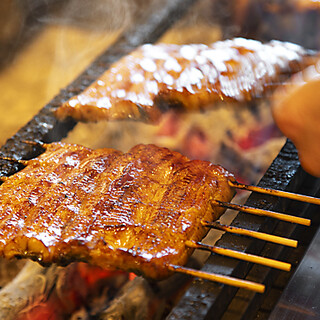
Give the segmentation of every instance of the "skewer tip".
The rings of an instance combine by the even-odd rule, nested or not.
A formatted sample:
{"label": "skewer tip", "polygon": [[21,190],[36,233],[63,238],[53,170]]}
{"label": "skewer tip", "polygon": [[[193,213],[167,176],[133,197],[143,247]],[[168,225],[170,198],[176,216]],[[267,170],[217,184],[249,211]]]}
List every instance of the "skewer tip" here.
{"label": "skewer tip", "polygon": [[4,156],[0,156],[0,160],[4,160],[12,162],[15,162],[26,166],[27,165],[29,161],[28,160],[18,159],[13,158]]}
{"label": "skewer tip", "polygon": [[28,140],[22,140],[23,143],[33,146],[37,146],[39,147],[46,148],[47,144],[43,142],[38,140],[34,141]]}
{"label": "skewer tip", "polygon": [[216,201],[213,201],[213,205],[219,206],[227,208],[234,210],[238,210],[242,212],[253,214],[257,215],[270,217],[289,222],[303,225],[308,226],[312,225],[311,224],[311,220],[297,216],[294,216],[282,213],[266,210],[258,208],[249,207],[249,206],[235,204],[228,202],[223,202],[218,200],[214,200]]}
{"label": "skewer tip", "polygon": [[217,222],[201,221],[201,223],[204,227],[213,228],[235,234],[251,237],[262,240],[279,244],[296,248],[298,245],[298,241],[296,240],[291,239],[274,235],[257,231],[251,230],[246,229],[228,225],[224,225]]}
{"label": "skewer tip", "polygon": [[243,288],[260,293],[263,293],[265,290],[265,285],[246,280],[236,278],[219,274],[211,273],[193,269],[179,266],[170,264],[166,265],[170,271],[181,273],[199,278],[224,284],[240,288]]}
{"label": "skewer tip", "polygon": [[316,198],[311,196],[304,195],[286,191],[279,190],[263,187],[251,185],[242,184],[238,182],[234,179],[229,179],[228,182],[231,187],[245,190],[250,191],[256,192],[279,197],[286,198],[293,200],[300,201],[313,204],[320,205],[320,198]]}
{"label": "skewer tip", "polygon": [[291,264],[284,262],[268,258],[247,253],[224,248],[205,244],[200,242],[190,241],[189,240],[185,242],[186,246],[191,248],[205,250],[210,251],[214,253],[226,256],[237,259],[259,264],[278,269],[286,271],[291,271]]}

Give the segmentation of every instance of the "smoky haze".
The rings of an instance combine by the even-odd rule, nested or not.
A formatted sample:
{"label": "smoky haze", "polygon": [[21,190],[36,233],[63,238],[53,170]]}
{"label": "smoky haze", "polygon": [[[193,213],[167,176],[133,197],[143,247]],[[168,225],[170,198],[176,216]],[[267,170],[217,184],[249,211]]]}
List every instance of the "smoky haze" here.
{"label": "smoky haze", "polygon": [[43,19],[48,23],[69,24],[87,29],[98,30],[115,30],[129,25],[139,12],[143,11],[153,0],[93,0],[89,1],[85,0],[70,0],[61,4],[58,10]]}

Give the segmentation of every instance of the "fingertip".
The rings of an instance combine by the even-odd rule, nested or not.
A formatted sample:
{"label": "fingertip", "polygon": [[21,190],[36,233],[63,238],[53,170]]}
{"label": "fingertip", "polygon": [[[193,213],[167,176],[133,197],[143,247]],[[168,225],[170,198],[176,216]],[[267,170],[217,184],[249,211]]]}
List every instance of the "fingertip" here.
{"label": "fingertip", "polygon": [[314,155],[309,156],[304,153],[300,152],[299,155],[299,157],[300,163],[302,167],[306,172],[315,177],[320,178],[320,158],[319,158]]}

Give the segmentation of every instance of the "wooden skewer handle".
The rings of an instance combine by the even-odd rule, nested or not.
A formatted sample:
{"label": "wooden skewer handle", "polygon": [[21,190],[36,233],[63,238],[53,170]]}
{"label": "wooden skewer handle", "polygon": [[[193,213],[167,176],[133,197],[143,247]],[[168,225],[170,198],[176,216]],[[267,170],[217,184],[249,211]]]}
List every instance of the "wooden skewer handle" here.
{"label": "wooden skewer handle", "polygon": [[33,146],[38,146],[43,148],[47,148],[45,147],[49,145],[41,141],[36,141],[26,140],[22,140],[22,142]]}
{"label": "wooden skewer handle", "polygon": [[219,223],[215,222],[213,222],[201,221],[204,226],[217,229],[231,233],[247,236],[262,240],[279,244],[296,248],[298,244],[297,240],[290,239],[265,233],[254,231],[232,226],[223,225]]}
{"label": "wooden skewer handle", "polygon": [[313,204],[320,205],[320,198],[315,198],[315,197],[298,194],[297,194],[290,192],[277,190],[269,188],[265,188],[251,185],[242,184],[236,181],[230,180],[229,181],[229,185],[232,187],[260,193],[276,196],[290,199],[309,203]]}
{"label": "wooden skewer handle", "polygon": [[169,270],[197,277],[211,281],[213,281],[236,287],[243,288],[260,293],[263,293],[265,290],[265,286],[261,284],[250,281],[235,278],[223,275],[210,273],[193,269],[188,268],[169,264],[167,266]]}
{"label": "wooden skewer handle", "polygon": [[259,256],[241,252],[224,248],[208,245],[198,242],[187,240],[185,244],[189,247],[196,249],[201,249],[206,250],[222,255],[250,262],[259,264],[278,269],[286,271],[291,271],[291,264],[272,259]]}
{"label": "wooden skewer handle", "polygon": [[303,225],[308,226],[312,223],[310,219],[303,218],[282,213],[275,212],[267,210],[256,208],[254,208],[242,205],[234,204],[227,202],[223,202],[216,200],[212,203],[217,205],[235,210],[237,210],[248,213],[262,216],[266,216],[289,222]]}
{"label": "wooden skewer handle", "polygon": [[13,162],[16,162],[21,164],[26,165],[28,164],[28,160],[17,159],[8,157],[0,156],[1,161],[2,160],[5,160]]}

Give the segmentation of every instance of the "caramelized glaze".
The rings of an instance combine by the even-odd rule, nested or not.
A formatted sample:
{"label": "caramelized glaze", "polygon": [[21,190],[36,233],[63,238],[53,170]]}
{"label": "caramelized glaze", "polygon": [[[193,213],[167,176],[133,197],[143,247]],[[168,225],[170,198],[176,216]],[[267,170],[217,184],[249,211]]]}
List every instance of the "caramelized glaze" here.
{"label": "caramelized glaze", "polygon": [[305,66],[304,57],[308,55],[302,47],[289,43],[273,41],[265,45],[258,41],[239,38],[231,40],[219,41],[209,46],[201,44],[180,45],[162,44],[153,45],[149,44],[144,45],[129,55],[123,58],[116,63],[82,93],[66,102],[56,111],[56,116],[61,119],[71,116],[76,119],[82,121],[114,120],[129,119],[149,121],[157,121],[163,111],[171,107],[180,108],[187,111],[202,109],[215,102],[224,100],[239,101],[246,101],[258,97],[278,81],[282,73],[291,73],[297,71]]}
{"label": "caramelized glaze", "polygon": [[45,264],[55,262],[60,264],[80,260],[105,268],[129,270],[153,279],[162,279],[171,274],[166,267],[167,263],[184,265],[193,250],[184,245],[186,240],[200,241],[208,230],[202,226],[201,220],[212,221],[218,219],[224,209],[213,206],[213,200],[230,201],[234,191],[229,187],[228,180],[233,176],[222,168],[205,161],[191,160],[178,153],[152,145],[139,145],[124,153],[111,149],[102,149],[92,150],[81,146],[58,143],[46,145],[46,151],[37,158],[30,160],[25,168],[7,179],[0,187],[0,251],[7,259],[15,256],[35,258]]}

